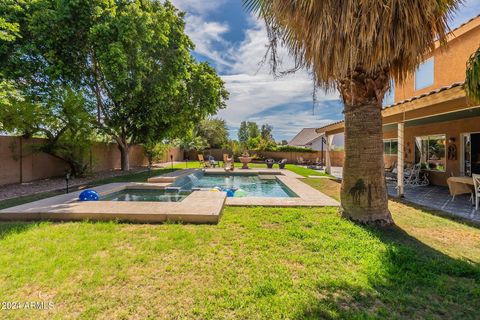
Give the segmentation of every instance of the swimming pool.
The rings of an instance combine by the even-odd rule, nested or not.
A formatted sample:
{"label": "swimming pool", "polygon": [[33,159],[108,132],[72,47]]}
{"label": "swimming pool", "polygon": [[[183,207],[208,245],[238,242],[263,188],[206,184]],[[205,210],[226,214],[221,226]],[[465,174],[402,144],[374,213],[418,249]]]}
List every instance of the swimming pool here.
{"label": "swimming pool", "polygon": [[257,174],[211,174],[198,171],[187,176],[180,178],[164,189],[125,189],[100,197],[100,201],[139,201],[162,202],[180,202],[196,190],[229,191],[226,196],[233,197],[259,197],[278,198],[297,197],[297,195],[273,175]]}
{"label": "swimming pool", "polygon": [[229,189],[234,191],[233,196],[252,197],[297,197],[297,195],[273,175],[247,174],[212,174],[200,172],[192,174],[173,184],[172,187],[183,191],[188,190],[210,190],[214,188],[220,189],[224,191]]}

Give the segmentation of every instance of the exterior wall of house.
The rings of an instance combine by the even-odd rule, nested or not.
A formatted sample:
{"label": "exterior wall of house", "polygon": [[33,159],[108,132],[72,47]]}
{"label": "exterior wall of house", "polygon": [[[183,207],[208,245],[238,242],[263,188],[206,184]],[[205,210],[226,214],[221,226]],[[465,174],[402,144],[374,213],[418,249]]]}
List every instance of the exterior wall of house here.
{"label": "exterior wall of house", "polygon": [[322,144],[323,146],[323,150],[326,150],[326,145],[323,143],[321,138],[314,140],[312,144],[308,146],[312,149],[317,151],[321,151],[322,149]]}
{"label": "exterior wall of house", "polygon": [[[464,28],[470,27],[466,25],[453,32],[460,35],[449,41],[446,47],[437,48],[433,53],[434,61],[434,81],[433,85],[415,91],[414,74],[407,78],[403,84],[395,84],[394,95],[394,100],[396,103],[412,97],[420,95],[445,86],[448,86],[456,82],[461,82],[465,81],[466,62],[472,53],[476,51],[480,42],[480,18],[469,23],[469,25],[473,24],[478,25],[466,33],[460,34]],[[430,55],[427,59],[431,57]]]}
{"label": "exterior wall of house", "polygon": [[[456,175],[460,175],[461,159],[461,133],[480,132],[480,117],[479,117],[449,121],[411,127],[406,126],[405,131],[405,145],[404,149],[405,155],[405,163],[413,164],[415,161],[415,137],[438,134],[446,134],[447,145],[450,138],[455,138],[455,144],[457,148],[457,155],[455,160],[446,159],[446,168],[445,172],[432,171],[428,171],[429,175],[429,179],[432,184],[439,185],[446,185],[446,180],[451,174]],[[393,130],[384,133],[384,139],[390,139],[397,138],[397,130]],[[385,156],[386,167],[389,162],[396,161],[396,156]]]}

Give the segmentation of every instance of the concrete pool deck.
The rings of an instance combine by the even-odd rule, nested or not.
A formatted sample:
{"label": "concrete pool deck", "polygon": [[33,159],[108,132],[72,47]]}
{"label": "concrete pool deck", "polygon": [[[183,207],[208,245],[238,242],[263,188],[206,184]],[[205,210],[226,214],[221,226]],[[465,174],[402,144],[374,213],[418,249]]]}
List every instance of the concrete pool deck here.
{"label": "concrete pool deck", "polygon": [[[61,221],[76,221],[83,220],[102,221],[115,220],[139,223],[161,223],[166,221],[192,223],[217,223],[222,213],[226,198],[226,194],[222,192],[194,191],[181,202],[152,202],[140,201],[136,202],[122,201],[97,201],[79,202],[78,197],[81,191],[77,191],[68,194],[52,197],[10,208],[0,210],[0,221],[34,221],[38,220]],[[156,183],[111,183],[94,188],[101,196],[126,189],[163,189],[166,184]]]}
{"label": "concrete pool deck", "polygon": [[[236,206],[314,207],[333,206],[339,206],[338,202],[306,184],[301,181],[304,177],[288,170],[272,169],[253,169],[243,170],[235,170],[233,174],[258,174],[266,178],[276,178],[294,193],[297,197],[226,197],[226,192],[200,191],[194,191],[179,202],[116,201],[102,201],[82,202],[78,201],[80,191],[48,198],[6,209],[0,210],[0,221],[31,221],[38,220],[61,221],[76,221],[83,220],[102,221],[115,220],[139,223],[160,223],[168,221],[190,223],[218,223],[225,205]],[[161,190],[172,185],[177,180],[196,171],[190,169],[173,172],[163,176],[154,177],[148,180],[156,182],[137,183],[133,182],[123,183],[112,183],[96,187],[95,190],[102,196],[126,189],[156,189]],[[205,172],[213,174],[231,174],[220,168],[206,169]]]}

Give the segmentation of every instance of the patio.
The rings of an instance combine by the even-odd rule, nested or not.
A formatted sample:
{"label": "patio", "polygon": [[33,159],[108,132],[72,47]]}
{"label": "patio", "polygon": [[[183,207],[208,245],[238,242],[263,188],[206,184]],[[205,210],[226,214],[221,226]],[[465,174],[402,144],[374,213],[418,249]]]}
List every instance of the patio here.
{"label": "patio", "polygon": [[[405,187],[404,192],[404,199],[409,202],[445,212],[450,214],[456,216],[476,222],[480,223],[480,210],[476,211],[474,206],[472,206],[470,199],[470,195],[457,195],[453,201],[449,192],[448,187],[429,185],[431,186],[417,187]],[[391,183],[387,183],[388,191],[389,195],[393,197],[397,195],[396,185]]]}

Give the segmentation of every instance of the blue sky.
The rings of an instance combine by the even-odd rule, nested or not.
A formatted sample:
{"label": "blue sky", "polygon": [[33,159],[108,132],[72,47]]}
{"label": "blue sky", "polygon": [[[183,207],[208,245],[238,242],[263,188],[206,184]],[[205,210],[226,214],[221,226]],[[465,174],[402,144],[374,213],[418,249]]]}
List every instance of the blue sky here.
{"label": "blue sky", "polygon": [[[177,7],[186,12],[186,31],[196,45],[194,54],[200,61],[207,61],[214,66],[225,82],[230,94],[227,108],[219,112],[217,116],[226,120],[230,131],[230,137],[235,139],[240,122],[244,120],[257,122],[259,125],[267,123],[274,127],[274,137],[278,140],[289,140],[303,127],[318,127],[342,119],[342,106],[337,92],[317,92],[318,104],[314,107],[312,103],[312,83],[311,78],[306,71],[300,71],[292,75],[276,79],[271,75],[268,64],[259,65],[266,51],[267,38],[263,24],[244,10],[241,0],[171,0]],[[454,16],[450,26],[454,28],[480,13],[480,0],[465,0],[463,5]],[[287,67],[292,59],[284,52],[282,60]]]}

